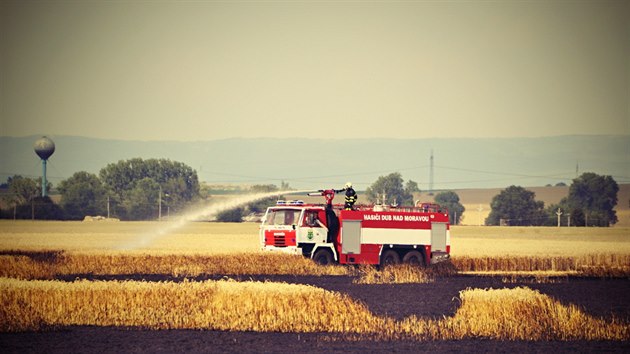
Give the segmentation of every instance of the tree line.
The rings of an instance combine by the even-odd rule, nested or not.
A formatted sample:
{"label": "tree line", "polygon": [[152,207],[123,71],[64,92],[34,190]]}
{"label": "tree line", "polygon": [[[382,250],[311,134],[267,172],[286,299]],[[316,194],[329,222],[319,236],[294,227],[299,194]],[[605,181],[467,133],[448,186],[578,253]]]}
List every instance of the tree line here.
{"label": "tree line", "polygon": [[614,209],[617,204],[618,185],[612,177],[599,175],[591,172],[587,172],[573,180],[569,188],[568,196],[563,198],[559,203],[550,205],[545,208],[544,203],[535,199],[535,193],[518,186],[510,186],[494,197],[491,203],[491,211],[486,221],[486,225],[533,226],[555,226],[559,224],[571,226],[601,226],[605,227],[617,224],[618,218]]}
{"label": "tree line", "polygon": [[[41,180],[17,176],[10,177],[4,186],[5,192],[2,197],[4,207],[0,212],[1,218],[21,218],[54,219],[79,220],[86,216],[105,215],[126,220],[151,220],[159,217],[161,205],[163,211],[174,212],[182,211],[189,205],[201,199],[200,187],[196,171],[183,163],[164,159],[147,159],[135,158],[110,164],[100,170],[98,175],[81,171],[60,182],[57,189],[61,196],[60,202],[56,205],[48,197],[40,198]],[[611,226],[618,221],[614,208],[617,203],[618,185],[611,176],[602,176],[588,172],[573,180],[568,195],[558,203],[545,207],[544,202],[535,199],[535,193],[519,186],[510,186],[492,198],[490,215],[485,221],[485,225],[531,226],[556,226],[560,218],[563,225],[578,226]],[[364,196],[368,202],[400,206],[415,206],[414,193],[419,193],[418,184],[412,180],[404,181],[400,173],[396,172],[379,178],[366,189]],[[465,209],[455,191],[441,191],[434,196],[434,201],[448,211],[450,223],[457,226],[460,222]],[[275,203],[275,198],[269,198],[248,205],[225,211],[216,216],[218,221],[239,222],[248,214],[265,212],[266,207]],[[254,193],[290,190],[289,184],[283,181],[280,188],[272,184],[251,186],[249,191]],[[49,191],[53,186],[49,183],[46,187]]]}
{"label": "tree line", "polygon": [[[604,176],[588,172],[573,180],[569,188],[568,196],[563,198],[559,203],[545,207],[544,202],[535,199],[535,193],[519,186],[509,186],[493,198],[491,204],[491,211],[484,225],[527,226],[557,226],[559,217],[562,225],[577,226],[601,226],[605,227],[617,224],[618,218],[614,209],[617,204],[617,195],[619,188],[615,180],[610,176]],[[413,192],[419,192],[416,182],[408,181],[405,185],[400,173],[393,173],[386,176],[382,176],[366,190],[366,195],[369,201],[396,205],[409,206],[413,205]],[[435,202],[448,210],[450,223],[456,226],[461,221],[461,217],[466,208],[459,202],[459,197],[454,191],[444,191],[436,194],[434,198]]]}
{"label": "tree line", "polygon": [[[148,220],[158,218],[158,207],[163,205],[165,211],[179,211],[200,198],[200,188],[196,171],[183,163],[164,159],[147,159],[135,158],[110,164],[100,170],[98,175],[83,171],[77,172],[67,179],[61,181],[57,187],[61,199],[58,205],[54,203],[47,197],[38,197],[42,179],[37,180],[19,176],[9,178],[6,185],[7,189],[3,196],[3,203],[5,207],[0,215],[5,218],[29,218],[48,219],[58,219],[73,220],[82,219],[86,216],[106,215],[124,220]],[[49,184],[46,188],[51,189],[53,185]]]}

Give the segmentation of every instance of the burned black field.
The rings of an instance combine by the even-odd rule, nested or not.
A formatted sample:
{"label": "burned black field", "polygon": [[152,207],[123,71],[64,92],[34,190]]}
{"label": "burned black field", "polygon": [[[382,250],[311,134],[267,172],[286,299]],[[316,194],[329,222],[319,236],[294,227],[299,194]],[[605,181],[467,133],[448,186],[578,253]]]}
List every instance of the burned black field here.
{"label": "burned black field", "polygon": [[[279,353],[300,351],[321,353],[340,352],[548,352],[628,352],[630,345],[629,341],[506,341],[483,338],[439,341],[394,340],[368,340],[342,334],[320,333],[292,333],[192,330],[154,330],[132,327],[69,326],[34,332],[0,333],[0,348],[7,353],[42,352],[54,353],[81,352],[152,352],[160,353],[173,352],[260,352]],[[625,279],[579,278],[551,278],[542,283],[526,278],[507,282],[500,277],[463,276],[459,275],[437,278],[434,282],[425,284],[355,284],[352,276],[220,276],[214,275],[185,278],[189,281],[215,280],[229,278],[238,281],[264,281],[306,284],[345,294],[364,304],[376,315],[391,317],[399,320],[412,315],[424,317],[439,318],[453,315],[459,307],[459,292],[469,288],[495,289],[525,287],[536,290],[566,304],[574,304],[591,316],[607,319],[615,318],[628,321],[630,317],[630,305],[626,299],[630,291],[630,281]],[[109,280],[180,281],[185,279],[171,276],[138,274],[103,276],[76,275],[61,277],[60,280],[73,280],[79,278],[94,280]]]}

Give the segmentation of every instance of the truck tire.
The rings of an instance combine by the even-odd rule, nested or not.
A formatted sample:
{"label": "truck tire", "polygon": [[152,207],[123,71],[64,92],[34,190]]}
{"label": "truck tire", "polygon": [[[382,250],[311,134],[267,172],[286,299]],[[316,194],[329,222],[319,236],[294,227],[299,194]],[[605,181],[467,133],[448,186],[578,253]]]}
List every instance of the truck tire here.
{"label": "truck tire", "polygon": [[390,249],[383,252],[381,260],[381,265],[385,266],[386,265],[400,264],[400,257],[398,253],[394,250]]}
{"label": "truck tire", "polygon": [[402,261],[403,263],[418,266],[425,266],[426,264],[423,256],[419,251],[415,250],[411,250],[405,254]]}
{"label": "truck tire", "polygon": [[333,263],[333,258],[332,254],[329,250],[324,248],[324,249],[320,248],[314,253],[313,258],[312,258],[315,263],[322,265],[328,265]]}

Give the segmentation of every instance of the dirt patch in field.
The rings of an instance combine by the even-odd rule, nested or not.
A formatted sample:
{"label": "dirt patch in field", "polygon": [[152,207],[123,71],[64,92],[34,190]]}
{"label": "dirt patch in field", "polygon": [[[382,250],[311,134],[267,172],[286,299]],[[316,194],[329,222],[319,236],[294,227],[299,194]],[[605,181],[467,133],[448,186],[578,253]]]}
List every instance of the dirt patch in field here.
{"label": "dirt patch in field", "polygon": [[[154,331],[136,328],[96,327],[69,327],[38,333],[0,333],[0,348],[4,352],[187,352],[266,352],[274,353],[303,351],[314,352],[416,352],[421,351],[454,352],[488,351],[493,352],[547,352],[552,350],[566,352],[593,352],[597,351],[630,352],[630,342],[584,341],[561,342],[557,341],[535,342],[514,341],[508,342],[479,339],[455,341],[437,341],[425,342],[405,341],[377,342],[353,339],[340,335],[321,333],[300,334],[294,333],[269,333],[174,330]],[[468,288],[492,288],[497,289],[524,286],[537,290],[554,298],[565,304],[575,304],[592,316],[630,321],[630,303],[626,300],[630,290],[630,279],[616,279],[564,278],[544,283],[536,283],[528,279],[504,283],[500,277],[457,276],[441,277],[431,284],[380,284],[376,285],[354,284],[351,276],[201,276],[187,279],[196,281],[227,278],[243,281],[250,280],[308,284],[329,290],[347,294],[351,297],[366,304],[371,311],[378,315],[401,319],[412,315],[437,318],[453,315],[459,304],[459,292]],[[107,280],[183,281],[184,278],[158,275],[104,276],[74,275],[61,278],[70,281],[79,278]]]}

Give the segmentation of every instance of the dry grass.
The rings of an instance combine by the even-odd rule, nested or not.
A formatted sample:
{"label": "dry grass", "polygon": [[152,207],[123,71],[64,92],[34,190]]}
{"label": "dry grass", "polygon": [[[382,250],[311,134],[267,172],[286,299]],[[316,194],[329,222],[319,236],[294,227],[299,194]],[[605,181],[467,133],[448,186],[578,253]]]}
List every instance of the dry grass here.
{"label": "dry grass", "polygon": [[[467,290],[460,293],[461,307],[453,317],[433,319],[411,317],[401,321],[375,316],[363,305],[344,295],[309,286],[271,283],[217,281],[152,283],[129,281],[79,281],[71,283],[35,280],[73,274],[161,274],[181,277],[211,274],[251,275],[260,274],[329,275],[356,275],[357,282],[370,284],[431,281],[436,275],[450,274],[454,270],[446,265],[426,270],[403,266],[387,267],[380,273],[372,267],[360,267],[358,271],[342,266],[322,267],[302,257],[258,252],[258,224],[191,223],[175,230],[167,223],[149,222],[127,223],[103,223],[0,221],[0,277],[0,310],[0,331],[36,330],[66,325],[135,326],[158,329],[181,328],[265,331],[346,333],[365,339],[402,339],[433,340],[475,338],[479,337],[508,340],[630,340],[629,324],[613,320],[606,321],[588,316],[574,306],[565,306],[539,293],[526,288],[494,290]],[[453,256],[452,263],[460,271],[502,274],[507,282],[534,273],[534,281],[548,281],[550,276],[571,274],[605,276],[630,276],[630,228],[545,228],[453,227],[451,231]],[[131,250],[120,247],[130,244],[138,246]]]}
{"label": "dry grass", "polygon": [[449,262],[442,262],[427,268],[406,264],[388,265],[380,269],[376,266],[360,265],[355,271],[349,273],[358,277],[352,283],[359,284],[393,284],[416,283],[430,283],[434,282],[437,276],[449,276],[457,273],[457,269]]}
{"label": "dry grass", "polygon": [[405,265],[388,266],[380,270],[373,266],[362,266],[357,269],[341,266],[321,266],[303,257],[271,253],[247,253],[223,255],[163,255],[141,254],[91,254],[70,253],[48,251],[44,252],[22,251],[1,251],[0,256],[0,277],[9,277],[21,279],[53,279],[58,276],[75,275],[112,275],[155,274],[179,277],[192,277],[202,275],[350,275],[357,276],[356,282],[362,284],[407,283],[423,283],[432,282],[436,275],[441,276],[448,275],[458,272],[467,274],[486,275],[555,277],[565,276],[630,277],[630,255],[590,255],[575,257],[454,257],[451,262],[442,263],[426,269]]}
{"label": "dry grass", "polygon": [[453,257],[451,262],[459,272],[471,274],[508,274],[516,272],[534,274],[546,273],[546,275],[567,275],[609,277],[630,277],[630,254],[592,254],[572,257],[547,257],[525,256],[508,256],[468,257],[464,256]]}
{"label": "dry grass", "polygon": [[[93,253],[156,254],[226,254],[255,252],[259,251],[258,223],[211,223],[193,222],[172,230],[173,224],[166,222],[73,222],[16,221],[0,220],[0,250],[28,250],[32,251],[63,250],[67,252]],[[577,256],[589,254],[630,254],[630,228],[617,227],[607,228],[500,227],[452,226],[451,231],[452,256]],[[127,245],[138,246],[132,249],[124,249]]]}
{"label": "dry grass", "polygon": [[414,283],[431,283],[436,279],[431,272],[424,268],[403,264],[399,265],[393,265],[387,266],[380,270],[373,266],[360,266],[357,271],[358,276],[353,282],[357,284],[391,284]]}
{"label": "dry grass", "polygon": [[171,329],[180,328],[239,331],[320,332],[354,334],[366,339],[387,339],[448,340],[480,337],[507,340],[628,340],[630,336],[630,325],[615,320],[607,321],[588,316],[574,306],[565,306],[535,291],[525,288],[494,290],[466,290],[460,293],[461,305],[455,316],[441,319],[428,319],[411,317],[401,321],[375,316],[363,305],[344,295],[310,286],[279,283],[208,281],[204,282],[154,283],[128,281],[120,282],[81,281],[70,283],[55,281],[28,281],[0,278],[0,331],[40,330],[50,327],[76,325],[115,326],[133,326],[156,329]]}
{"label": "dry grass", "polygon": [[630,325],[614,320],[609,322],[589,316],[573,305],[565,306],[547,296],[528,288],[489,290],[477,289],[467,290],[460,293],[461,305],[454,317],[445,320],[444,328],[453,333],[453,339],[469,337],[479,337],[497,339],[522,340],[577,340],[581,339],[592,340],[620,340],[627,339],[630,335]]}
{"label": "dry grass", "polygon": [[262,253],[246,253],[226,255],[162,255],[140,254],[87,254],[52,252],[33,252],[5,251],[3,256],[0,252],[0,277],[11,277],[21,279],[52,279],[57,276],[86,274],[99,275],[159,274],[180,277],[184,276],[217,275],[348,275],[348,268],[340,266],[324,266],[318,265],[306,258],[284,254]]}
{"label": "dry grass", "polygon": [[105,326],[135,326],[154,329],[192,328],[199,329],[256,331],[305,332],[321,331],[324,327],[333,332],[341,332],[351,329],[361,331],[383,321],[371,315],[363,305],[350,300],[347,296],[310,286],[279,283],[208,281],[204,282],[156,283],[129,281],[81,281],[70,283],[55,281],[23,281],[5,278],[0,280],[0,330],[8,331],[38,330],[52,326],[84,325]]}
{"label": "dry grass", "polygon": [[558,273],[552,272],[540,273],[530,274],[532,273],[525,274],[518,272],[514,273],[502,273],[496,275],[501,275],[501,282],[505,284],[540,284],[565,283],[569,281],[569,277],[567,274],[559,272]]}

